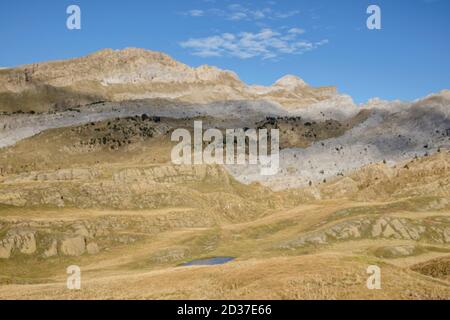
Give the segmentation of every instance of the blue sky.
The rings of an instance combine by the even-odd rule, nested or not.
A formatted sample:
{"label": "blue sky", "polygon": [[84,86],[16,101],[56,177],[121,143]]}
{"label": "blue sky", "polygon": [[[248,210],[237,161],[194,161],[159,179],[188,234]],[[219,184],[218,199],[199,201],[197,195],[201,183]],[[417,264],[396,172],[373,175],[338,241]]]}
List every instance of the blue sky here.
{"label": "blue sky", "polygon": [[[160,1],[138,0],[120,1],[98,0],[42,0],[38,1],[16,0],[0,2],[0,67],[13,66],[28,63],[81,56],[103,48],[139,47],[165,52],[180,61],[192,66],[207,64],[235,71],[245,83],[269,85],[285,74],[296,74],[313,86],[336,85],[340,92],[350,94],[356,102],[364,102],[371,98],[412,100],[450,87],[450,1],[446,0],[267,0],[249,1],[205,0],[170,0]],[[81,7],[82,30],[67,30],[66,25],[66,7],[75,3]],[[367,30],[367,7],[371,4],[379,5],[382,13],[382,30]]]}

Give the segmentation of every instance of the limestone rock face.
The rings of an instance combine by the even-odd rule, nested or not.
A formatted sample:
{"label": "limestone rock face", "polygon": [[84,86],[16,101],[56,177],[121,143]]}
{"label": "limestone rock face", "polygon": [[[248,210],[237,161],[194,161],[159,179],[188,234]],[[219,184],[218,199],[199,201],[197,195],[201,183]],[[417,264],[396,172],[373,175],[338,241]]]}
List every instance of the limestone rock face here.
{"label": "limestone rock face", "polygon": [[197,68],[193,68],[176,61],[164,53],[135,48],[128,48],[123,50],[106,49],[84,57],[69,60],[40,63],[8,69],[0,70],[0,92],[5,98],[5,105],[0,101],[0,111],[13,111],[19,104],[22,110],[45,111],[61,108],[65,109],[99,101],[118,101],[156,98],[173,99],[195,103],[202,103],[218,101],[263,99],[273,101],[290,108],[301,107],[337,96],[335,88],[311,88],[300,78],[288,75],[269,87],[251,87],[242,82],[234,72],[228,71],[205,65]]}
{"label": "limestone rock face", "polygon": [[85,238],[81,236],[71,236],[65,238],[61,240],[60,247],[60,252],[62,255],[71,256],[79,256],[86,252],[86,247]]}

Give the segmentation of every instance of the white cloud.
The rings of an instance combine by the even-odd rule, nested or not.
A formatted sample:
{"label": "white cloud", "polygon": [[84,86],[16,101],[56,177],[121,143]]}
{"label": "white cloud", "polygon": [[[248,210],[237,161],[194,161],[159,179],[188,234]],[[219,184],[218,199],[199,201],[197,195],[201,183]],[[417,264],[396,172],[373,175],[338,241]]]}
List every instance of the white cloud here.
{"label": "white cloud", "polygon": [[189,11],[188,10],[187,15],[194,17],[199,17],[204,15],[204,11],[202,10],[196,9],[194,9]]}
{"label": "white cloud", "polygon": [[184,15],[193,17],[210,16],[214,16],[223,18],[227,20],[236,21],[246,20],[249,21],[256,21],[266,19],[274,20],[279,19],[285,19],[299,14],[301,12],[298,10],[283,12],[278,12],[268,7],[260,8],[250,8],[237,3],[229,5],[223,9],[215,8],[200,10],[195,9],[184,13]]}
{"label": "white cloud", "polygon": [[233,12],[235,13],[231,13],[228,18],[231,20],[242,20],[248,18],[248,15],[246,13],[242,12]]}
{"label": "white cloud", "polygon": [[296,28],[290,28],[292,29],[288,30],[288,33],[293,34],[304,34],[305,32],[305,30],[304,29]]}
{"label": "white cloud", "polygon": [[258,57],[262,59],[271,59],[279,57],[280,55],[293,54],[301,54],[305,52],[313,50],[328,43],[327,39],[315,42],[307,40],[301,39],[298,36],[305,31],[294,27],[286,32],[275,31],[269,28],[265,28],[256,33],[248,32],[241,32],[236,34],[228,33],[201,38],[192,38],[180,43],[183,48],[191,49],[193,55],[204,57],[216,57],[225,56],[236,57],[242,59],[246,59]]}
{"label": "white cloud", "polygon": [[274,15],[276,18],[283,19],[287,18],[300,14],[300,11],[298,10],[292,10],[294,11],[284,12],[276,12]]}
{"label": "white cloud", "polygon": [[266,17],[266,15],[263,11],[259,10],[255,11],[254,12],[254,17],[257,19],[262,19]]}

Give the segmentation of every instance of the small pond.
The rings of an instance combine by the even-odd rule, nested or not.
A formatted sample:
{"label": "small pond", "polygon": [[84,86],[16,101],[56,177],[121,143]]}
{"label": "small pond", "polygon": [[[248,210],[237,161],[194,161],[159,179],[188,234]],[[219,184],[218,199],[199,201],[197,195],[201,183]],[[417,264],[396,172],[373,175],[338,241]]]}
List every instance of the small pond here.
{"label": "small pond", "polygon": [[192,266],[211,265],[219,265],[227,263],[235,259],[234,257],[211,257],[213,258],[200,259],[196,259],[182,264],[181,266]]}

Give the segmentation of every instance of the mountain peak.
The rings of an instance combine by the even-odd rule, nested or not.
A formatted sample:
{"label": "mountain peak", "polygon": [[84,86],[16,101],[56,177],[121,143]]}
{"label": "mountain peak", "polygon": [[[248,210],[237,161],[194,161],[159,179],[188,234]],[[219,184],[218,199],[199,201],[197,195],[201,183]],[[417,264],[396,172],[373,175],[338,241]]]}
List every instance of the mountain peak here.
{"label": "mountain peak", "polygon": [[286,75],[275,82],[274,86],[279,86],[287,88],[307,87],[308,86],[306,82],[300,78],[296,76],[292,75]]}
{"label": "mountain peak", "polygon": [[176,62],[173,58],[166,54],[161,52],[144,49],[140,48],[129,47],[122,49],[111,49],[109,48],[98,51],[85,57],[86,58],[97,58],[103,60],[107,60],[114,61],[119,59],[122,60],[142,60],[142,62],[155,62],[164,64],[175,65],[183,65],[180,63]]}

